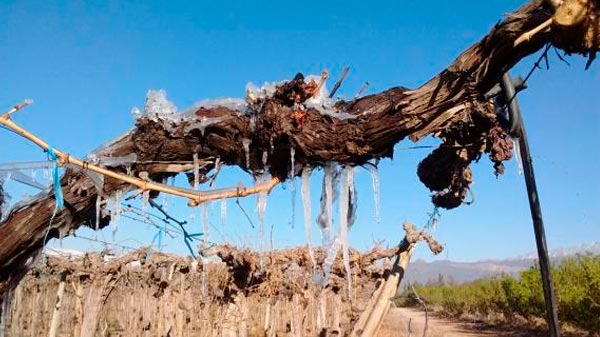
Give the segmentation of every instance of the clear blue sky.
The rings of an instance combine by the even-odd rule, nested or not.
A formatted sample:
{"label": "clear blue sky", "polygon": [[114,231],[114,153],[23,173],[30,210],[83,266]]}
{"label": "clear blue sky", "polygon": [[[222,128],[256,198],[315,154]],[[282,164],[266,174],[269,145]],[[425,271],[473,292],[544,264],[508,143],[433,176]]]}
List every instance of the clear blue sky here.
{"label": "clear blue sky", "polygon": [[[131,107],[143,105],[147,89],[166,89],[170,98],[180,109],[206,98],[243,97],[246,82],[276,81],[293,77],[296,72],[319,74],[326,67],[335,79],[346,64],[353,67],[339,94],[352,97],[364,81],[371,82],[370,93],[398,85],[417,87],[449,64],[459,53],[484,35],[506,13],[519,7],[523,1],[474,2],[470,1],[437,2],[397,1],[350,1],[325,3],[306,1],[261,2],[253,1],[228,2],[184,1],[157,2],[9,1],[0,1],[0,107],[6,108],[25,97],[35,99],[35,104],[15,116],[15,120],[62,150],[81,156],[132,127]],[[596,63],[586,72],[581,57],[569,57],[570,68],[550,53],[551,69],[536,72],[520,100],[530,139],[550,248],[600,240],[599,214],[600,198],[600,153],[597,136],[600,131],[598,94],[600,74]],[[535,250],[523,177],[518,175],[514,161],[507,164],[507,174],[495,179],[491,163],[485,158],[474,166],[476,203],[443,213],[436,235],[447,246],[442,258],[465,260],[508,257]],[[427,190],[419,182],[415,172],[418,161],[427,155],[428,150],[401,150],[415,144],[400,142],[393,161],[384,160],[381,165],[381,224],[375,225],[370,177],[366,171],[358,168],[359,217],[350,234],[352,246],[363,249],[384,238],[389,245],[402,239],[401,222],[407,220],[423,224],[431,207]],[[295,227],[291,229],[291,186],[273,191],[267,206],[267,226],[274,224],[273,237],[277,247],[304,244],[302,210],[299,195],[296,201]],[[217,230],[234,243],[254,244],[257,235],[231,201],[226,226],[219,224],[219,204],[211,208],[212,240],[222,240]],[[45,159],[41,150],[4,130],[0,130],[0,163]],[[155,231],[142,225],[123,222],[116,238],[136,247],[136,240],[149,243]],[[251,179],[231,169],[220,182],[221,186]],[[317,213],[320,174],[312,177],[313,215]],[[171,201],[171,210],[183,218],[190,216],[184,201]],[[167,250],[185,252],[180,239],[166,241]],[[525,59],[512,73],[525,74],[534,61]],[[254,198],[243,201],[255,222]],[[430,259],[430,253],[421,248],[416,256]],[[10,183],[12,194],[19,195],[24,190]],[[88,243],[69,241],[74,248],[87,247]]]}

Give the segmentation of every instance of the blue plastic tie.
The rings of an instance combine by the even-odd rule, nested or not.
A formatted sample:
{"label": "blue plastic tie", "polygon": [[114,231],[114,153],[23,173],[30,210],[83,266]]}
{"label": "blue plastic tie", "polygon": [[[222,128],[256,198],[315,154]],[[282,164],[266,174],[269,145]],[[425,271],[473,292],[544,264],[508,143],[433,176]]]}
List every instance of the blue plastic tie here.
{"label": "blue plastic tie", "polygon": [[159,252],[161,250],[163,235],[163,229],[164,228],[160,227],[158,228],[158,232],[154,235],[151,243],[147,250],[146,255],[146,261],[151,256],[151,252],[152,248],[153,247],[155,242],[158,240],[157,247]]}
{"label": "blue plastic tie", "polygon": [[48,147],[47,151],[49,159],[53,162],[53,180],[55,199],[56,203],[55,206],[56,210],[61,211],[64,206],[64,202],[60,180],[59,170],[56,153],[52,147]]}
{"label": "blue plastic tie", "polygon": [[64,200],[61,187],[59,171],[56,153],[52,147],[48,147],[46,151],[48,155],[49,160],[53,162],[53,180],[55,199],[55,208],[52,215],[50,220],[48,226],[43,242],[42,257],[42,262],[45,263],[46,261],[46,243],[55,217],[57,213],[63,209],[64,205]]}
{"label": "blue plastic tie", "polygon": [[191,256],[195,259],[196,259],[196,256],[192,247],[189,241],[188,242],[189,238],[187,237],[184,238],[184,243],[185,243],[189,251]]}

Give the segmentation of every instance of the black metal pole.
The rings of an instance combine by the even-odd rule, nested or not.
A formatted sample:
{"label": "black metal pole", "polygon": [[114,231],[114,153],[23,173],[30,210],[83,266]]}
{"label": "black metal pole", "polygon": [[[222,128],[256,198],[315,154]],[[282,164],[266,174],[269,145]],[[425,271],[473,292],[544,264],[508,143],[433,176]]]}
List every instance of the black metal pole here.
{"label": "black metal pole", "polygon": [[527,137],[521,114],[517,102],[515,88],[508,72],[503,75],[501,86],[502,84],[503,89],[510,113],[510,119],[513,121],[511,129],[515,136],[519,138],[519,144],[530,208],[534,229],[545,300],[548,326],[550,337],[559,337],[560,333],[557,310],[557,305],[551,273],[542,214],[541,209]]}

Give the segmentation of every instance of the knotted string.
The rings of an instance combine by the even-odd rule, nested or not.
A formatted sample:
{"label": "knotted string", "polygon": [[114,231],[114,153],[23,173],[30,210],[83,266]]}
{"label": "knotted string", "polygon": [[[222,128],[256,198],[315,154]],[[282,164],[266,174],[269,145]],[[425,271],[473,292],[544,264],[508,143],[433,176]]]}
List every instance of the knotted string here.
{"label": "knotted string", "polygon": [[52,147],[48,147],[47,151],[48,159],[53,162],[52,171],[53,169],[53,182],[55,198],[55,207],[48,226],[44,239],[43,243],[42,256],[42,262],[45,263],[46,261],[46,244],[51,227],[54,219],[57,213],[63,209],[64,205],[64,200],[60,181],[60,177],[58,163],[58,159],[54,150]]}

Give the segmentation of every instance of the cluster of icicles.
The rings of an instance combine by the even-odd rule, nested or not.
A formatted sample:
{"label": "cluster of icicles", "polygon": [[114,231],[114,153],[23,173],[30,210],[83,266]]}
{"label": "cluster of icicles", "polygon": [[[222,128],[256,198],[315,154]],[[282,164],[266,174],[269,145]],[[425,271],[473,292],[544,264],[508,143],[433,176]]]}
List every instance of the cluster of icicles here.
{"label": "cluster of icicles", "polygon": [[[317,217],[317,223],[320,229],[323,243],[326,251],[326,256],[323,266],[323,277],[320,281],[318,275],[315,270],[315,281],[320,283],[324,286],[328,284],[332,266],[341,247],[343,263],[347,277],[349,296],[352,296],[352,282],[349,251],[349,231],[356,219],[357,197],[354,175],[354,167],[347,165],[341,166],[334,163],[328,163],[324,169],[320,203],[320,211]],[[302,184],[301,189],[304,217],[304,223],[309,254],[313,267],[317,265],[312,246],[310,180],[312,172],[312,167],[303,167],[301,177]],[[375,202],[375,218],[379,223],[379,177],[376,165],[369,164],[364,166],[371,172]],[[339,208],[338,223],[338,234],[334,233],[334,204],[336,200]],[[292,168],[293,166],[294,151],[292,147]]]}
{"label": "cluster of icicles", "polygon": [[[325,164],[323,177],[320,201],[320,210],[316,220],[320,230],[323,244],[326,253],[326,257],[322,266],[323,274],[316,271],[317,262],[313,250],[310,180],[314,169],[309,166],[297,168],[295,162],[295,149],[291,146],[290,151],[291,162],[289,177],[291,181],[292,209],[292,225],[295,221],[296,175],[301,172],[301,194],[304,217],[304,226],[308,251],[313,267],[314,281],[324,286],[328,284],[332,266],[341,248],[343,263],[347,277],[349,295],[352,295],[352,281],[349,251],[350,247],[348,233],[356,219],[357,197],[355,182],[355,167],[348,165],[340,165],[336,163]],[[369,163],[362,166],[369,171],[372,179],[375,203],[375,219],[379,224],[379,173],[376,165]],[[265,217],[267,197],[266,191],[258,194],[256,209],[259,221],[260,238],[264,238]],[[263,159],[264,171],[257,177],[257,183],[267,182],[270,178],[268,174],[267,159],[267,152],[263,152]],[[338,219],[338,231],[334,232],[334,206],[336,202],[339,208]],[[261,239],[260,252],[264,251],[264,239]]]}
{"label": "cluster of icicles", "polygon": [[[357,195],[355,184],[355,167],[333,163],[326,164],[324,168],[319,213],[316,218],[316,222],[321,232],[323,246],[326,253],[326,257],[322,266],[322,273],[316,270],[317,262],[313,252],[311,201],[310,181],[313,171],[312,167],[296,167],[295,160],[295,151],[292,146],[289,178],[291,182],[292,205],[296,205],[296,172],[301,178],[301,195],[304,217],[304,226],[309,254],[313,267],[314,281],[324,286],[328,284],[332,266],[340,250],[346,272],[349,292],[351,295],[352,283],[349,250],[350,246],[348,233],[356,219]],[[122,210],[123,191],[118,191],[106,199],[105,208],[111,216],[111,226],[113,235],[117,230]],[[260,192],[257,196],[256,211],[258,219],[260,243],[258,249],[262,253],[266,250],[265,237],[265,219],[267,207],[267,192]],[[379,224],[379,176],[377,166],[369,163],[362,166],[371,173],[375,206],[375,220]],[[201,221],[204,235],[201,243],[205,248],[208,244],[209,234],[208,203],[201,205]],[[267,163],[268,154],[265,150],[262,158],[265,169],[256,176],[256,183],[263,183],[270,180]],[[193,189],[199,189],[200,173],[197,156],[194,156],[193,183]],[[222,225],[227,222],[227,200],[223,198],[220,202],[220,218]],[[141,217],[146,216],[145,212],[148,208],[148,194],[144,192],[142,196]],[[98,196],[96,207],[97,216],[96,220],[100,219],[100,210],[102,206],[102,196]],[[337,232],[334,228],[335,204],[339,207],[337,219]],[[206,268],[202,268],[202,275],[203,285],[208,277],[205,273]],[[292,206],[292,225],[295,221],[295,210]],[[207,263],[206,258],[201,256],[202,263]],[[195,209],[190,217],[195,218]],[[262,257],[259,262],[262,268]]]}

